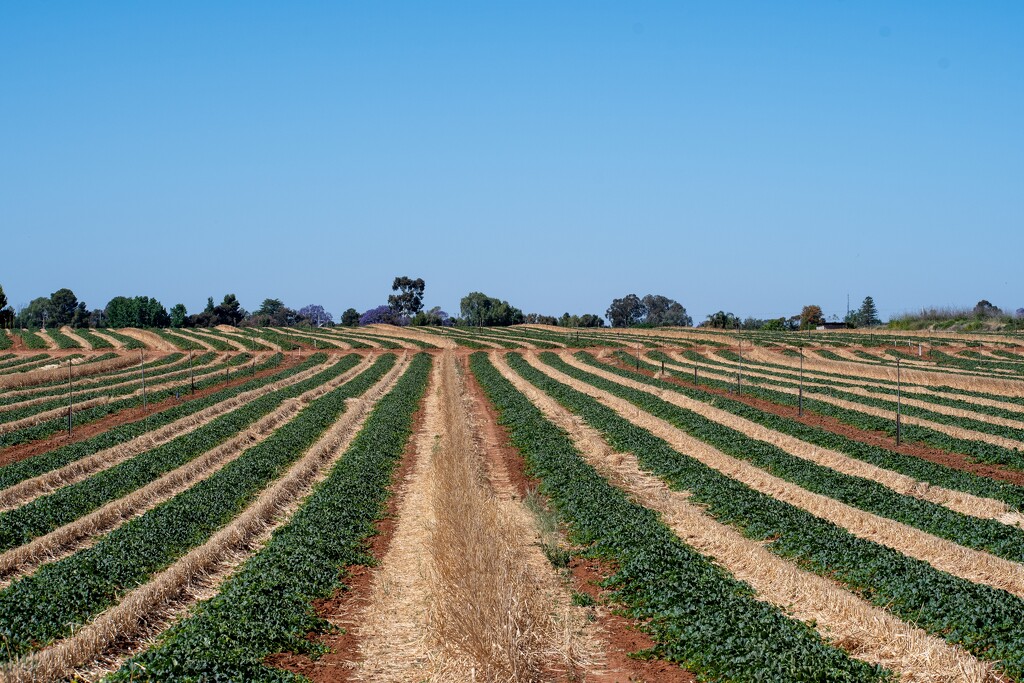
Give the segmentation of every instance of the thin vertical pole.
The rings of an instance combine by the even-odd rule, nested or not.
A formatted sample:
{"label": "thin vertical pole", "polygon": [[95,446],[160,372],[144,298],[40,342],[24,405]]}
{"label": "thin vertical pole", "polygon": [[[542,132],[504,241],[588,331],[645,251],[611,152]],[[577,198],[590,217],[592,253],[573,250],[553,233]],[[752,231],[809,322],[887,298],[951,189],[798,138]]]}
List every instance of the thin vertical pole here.
{"label": "thin vertical pole", "polygon": [[192,352],[190,349],[189,354],[189,366],[191,389],[191,393],[195,394],[195,385],[193,372],[192,359]]}
{"label": "thin vertical pole", "polygon": [[142,384],[144,403],[144,411],[148,411],[148,400],[146,390],[144,368],[144,353],[140,348],[140,368],[142,379]]}
{"label": "thin vertical pole", "polygon": [[698,383],[698,372],[696,363],[695,361],[694,370],[694,384],[697,385]]}
{"label": "thin vertical pole", "polygon": [[739,361],[739,367],[737,373],[737,394],[739,395],[741,392],[741,381],[743,357],[742,356],[742,342],[740,342]]}
{"label": "thin vertical pole", "polygon": [[897,401],[896,424],[896,445],[899,446],[901,441],[901,386],[900,363],[900,359],[897,357]]}
{"label": "thin vertical pole", "polygon": [[638,371],[640,367],[640,346],[638,343],[636,354],[636,367]]}
{"label": "thin vertical pole", "polygon": [[68,434],[70,438],[72,436],[73,414],[73,395],[72,372],[72,364],[69,358],[68,365],[69,389],[69,399],[68,422]]}
{"label": "thin vertical pole", "polygon": [[802,417],[802,402],[803,390],[803,370],[804,358],[802,346],[800,348],[800,380],[799,387],[798,410],[798,415]]}

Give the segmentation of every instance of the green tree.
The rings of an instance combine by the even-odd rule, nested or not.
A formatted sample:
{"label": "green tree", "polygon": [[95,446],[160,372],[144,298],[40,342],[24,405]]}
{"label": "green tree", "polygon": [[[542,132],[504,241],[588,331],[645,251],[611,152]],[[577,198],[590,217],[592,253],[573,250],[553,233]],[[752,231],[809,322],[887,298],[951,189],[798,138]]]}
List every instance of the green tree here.
{"label": "green tree", "polygon": [[186,307],[183,303],[177,303],[170,310],[170,326],[176,328],[183,328],[188,316]]}
{"label": "green tree", "polygon": [[719,329],[732,329],[740,327],[740,320],[732,313],[721,310],[707,316],[703,325],[707,327]]}
{"label": "green tree", "polygon": [[224,324],[233,326],[237,326],[246,316],[246,312],[241,307],[235,295],[234,293],[224,295],[222,303],[215,307],[213,312],[217,324]]}
{"label": "green tree", "polygon": [[866,296],[860,308],[857,312],[857,323],[862,326],[876,326],[881,324],[876,306],[871,296]]}
{"label": "green tree", "polygon": [[12,327],[14,315],[13,309],[10,308],[8,304],[8,299],[4,291],[2,286],[0,286],[0,328],[7,328]]}
{"label": "green tree", "polygon": [[67,288],[62,288],[51,294],[50,298],[52,318],[51,322],[56,328],[65,325],[69,325],[72,321],[79,302],[73,291]]}
{"label": "green tree", "polygon": [[975,317],[980,318],[999,316],[1002,312],[1001,309],[988,301],[983,299],[977,303],[973,310]]}
{"label": "green tree", "polygon": [[692,326],[692,319],[687,313],[685,308],[678,302],[662,295],[655,295],[649,294],[642,298],[642,303],[647,311],[644,323],[654,326]]}
{"label": "green tree", "polygon": [[341,320],[341,325],[349,327],[355,327],[359,325],[360,314],[355,308],[349,308],[342,313]]}
{"label": "green tree", "polygon": [[394,278],[392,290],[397,293],[388,296],[388,305],[397,316],[411,317],[423,310],[423,297],[425,289],[425,283],[422,278],[412,279],[406,276],[402,276]]}
{"label": "green tree", "polygon": [[53,319],[52,310],[52,305],[49,297],[38,297],[31,301],[17,313],[15,320],[15,326],[23,328],[40,328],[49,323]]}
{"label": "green tree", "polygon": [[505,326],[524,323],[524,316],[521,310],[513,306],[509,302],[490,297],[480,292],[472,292],[460,300],[460,312],[463,319],[467,324],[474,326]]}
{"label": "green tree", "polygon": [[629,294],[622,298],[614,299],[605,313],[612,327],[627,327],[643,322],[647,314],[647,310],[641,299],[636,294]]}
{"label": "green tree", "polygon": [[814,329],[819,325],[824,323],[824,318],[822,310],[819,305],[808,305],[803,307],[800,316],[800,330]]}

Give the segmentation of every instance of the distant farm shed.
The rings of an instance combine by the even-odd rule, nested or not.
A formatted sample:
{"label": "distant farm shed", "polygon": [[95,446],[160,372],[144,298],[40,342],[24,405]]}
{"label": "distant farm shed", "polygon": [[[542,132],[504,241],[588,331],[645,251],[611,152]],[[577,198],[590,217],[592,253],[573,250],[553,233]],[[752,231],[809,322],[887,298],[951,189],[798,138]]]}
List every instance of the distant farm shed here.
{"label": "distant farm shed", "polygon": [[816,329],[821,330],[847,329],[848,325],[844,322],[825,322],[818,325]]}

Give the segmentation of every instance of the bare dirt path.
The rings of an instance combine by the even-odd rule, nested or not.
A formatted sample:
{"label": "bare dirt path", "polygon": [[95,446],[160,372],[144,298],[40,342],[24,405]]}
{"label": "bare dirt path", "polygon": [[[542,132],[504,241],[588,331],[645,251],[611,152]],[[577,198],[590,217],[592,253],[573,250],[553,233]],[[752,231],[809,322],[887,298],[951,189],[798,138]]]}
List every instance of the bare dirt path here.
{"label": "bare dirt path", "polygon": [[502,359],[496,359],[496,367],[548,417],[568,432],[579,450],[601,473],[643,505],[656,510],[681,539],[702,553],[713,558],[737,578],[753,587],[759,598],[777,606],[797,619],[811,623],[821,634],[856,657],[897,671],[903,681],[995,681],[991,666],[871,605],[830,581],[800,569],[765,549],[761,543],[748,539],[731,527],[719,523],[705,513],[702,507],[690,502],[685,492],[672,491],[658,478],[643,472],[633,455],[614,452],[597,432],[516,374]]}
{"label": "bare dirt path", "polygon": [[[533,543],[534,537],[518,525],[523,518],[509,518],[498,504],[499,499],[518,506],[511,496],[503,499],[494,496],[480,478],[483,464],[474,446],[452,353],[437,356],[430,383],[401,476],[385,549],[379,567],[358,577],[356,588],[325,612],[328,619],[347,630],[346,636],[327,641],[334,651],[317,661],[288,667],[318,681],[470,681],[524,680],[526,670],[542,672],[541,680],[566,680],[560,671],[560,647],[568,646],[568,635],[550,636],[551,591],[563,590],[562,604],[570,602],[553,570]],[[478,524],[490,532],[480,537]],[[518,628],[507,628],[509,618]],[[536,577],[524,585],[524,576]]]}

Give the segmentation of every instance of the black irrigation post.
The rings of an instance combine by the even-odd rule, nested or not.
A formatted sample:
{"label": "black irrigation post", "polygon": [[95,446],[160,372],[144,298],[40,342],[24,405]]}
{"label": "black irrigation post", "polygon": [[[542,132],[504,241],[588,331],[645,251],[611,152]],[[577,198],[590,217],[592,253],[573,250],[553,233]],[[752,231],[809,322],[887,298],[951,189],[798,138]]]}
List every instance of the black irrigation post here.
{"label": "black irrigation post", "polygon": [[195,385],[193,372],[192,359],[192,352],[190,349],[189,354],[189,367],[190,375],[191,393],[195,394]]}
{"label": "black irrigation post", "polygon": [[73,414],[73,395],[72,372],[72,364],[69,358],[68,365],[69,391],[68,427],[68,434],[70,438],[72,436]]}
{"label": "black irrigation post", "polygon": [[896,445],[899,446],[901,441],[901,393],[900,360],[901,359],[897,358],[897,401],[896,424]]}
{"label": "black irrigation post", "polygon": [[695,361],[694,370],[694,384],[697,385],[698,383],[698,372],[696,363]]}
{"label": "black irrigation post", "polygon": [[142,380],[142,385],[144,404],[144,412],[148,410],[148,400],[146,390],[144,368],[144,353],[140,348],[140,368]]}
{"label": "black irrigation post", "polygon": [[798,416],[802,417],[803,377],[803,370],[804,358],[802,346],[800,348],[800,380],[799,387],[798,410]]}
{"label": "black irrigation post", "polygon": [[737,371],[737,387],[736,391],[738,396],[741,392],[741,385],[742,365],[743,361],[742,352],[742,342],[740,342],[739,351],[739,367]]}

